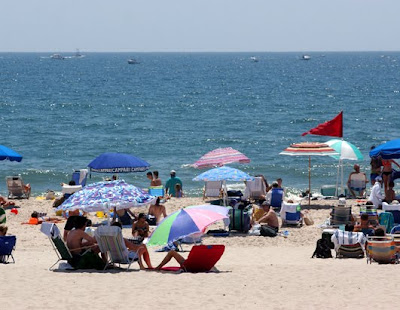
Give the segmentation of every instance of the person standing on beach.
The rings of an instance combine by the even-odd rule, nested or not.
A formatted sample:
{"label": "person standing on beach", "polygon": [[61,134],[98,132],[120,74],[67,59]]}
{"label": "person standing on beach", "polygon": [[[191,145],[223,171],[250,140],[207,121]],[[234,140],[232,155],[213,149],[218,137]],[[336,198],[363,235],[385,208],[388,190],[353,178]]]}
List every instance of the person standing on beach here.
{"label": "person standing on beach", "polygon": [[178,177],[176,177],[176,172],[175,170],[171,170],[170,175],[170,177],[167,181],[165,187],[166,191],[166,195],[170,194],[173,197],[177,196],[176,195],[175,189],[175,185],[178,184],[182,187],[182,182],[180,178]]}
{"label": "person standing on beach", "polygon": [[382,171],[382,175],[384,187],[385,195],[386,195],[389,188],[389,183],[391,179],[392,171],[392,163],[393,163],[400,168],[400,166],[398,163],[391,159],[385,160],[386,159],[382,159],[382,164],[383,168]]}
{"label": "person standing on beach", "polygon": [[154,180],[153,173],[151,172],[147,172],[146,176],[150,181],[150,187],[155,185],[152,184],[154,184]]}
{"label": "person standing on beach", "polygon": [[[382,161],[380,157],[372,157],[370,162],[371,168],[370,177],[371,185],[373,186],[375,183],[375,179],[376,177],[381,175],[381,171]],[[376,147],[372,145],[371,150],[372,150]]]}
{"label": "person standing on beach", "polygon": [[154,185],[151,186],[162,186],[162,182],[160,178],[159,177],[159,172],[157,171],[153,171],[153,181]]}
{"label": "person standing on beach", "polygon": [[375,178],[375,182],[376,181],[374,185],[371,189],[371,193],[368,200],[372,202],[373,203],[375,208],[379,208],[382,202],[382,196],[381,189],[382,177],[379,176]]}

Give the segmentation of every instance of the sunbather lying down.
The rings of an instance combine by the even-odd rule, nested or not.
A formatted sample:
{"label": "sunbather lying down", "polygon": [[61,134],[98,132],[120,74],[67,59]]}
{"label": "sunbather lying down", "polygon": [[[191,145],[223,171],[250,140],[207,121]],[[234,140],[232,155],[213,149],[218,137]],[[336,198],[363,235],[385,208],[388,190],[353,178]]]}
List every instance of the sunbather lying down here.
{"label": "sunbather lying down", "polygon": [[38,212],[35,211],[31,214],[31,218],[27,221],[29,222],[24,222],[21,224],[37,225],[41,224],[44,222],[59,223],[64,221],[60,219],[46,216],[39,216]]}
{"label": "sunbather lying down", "polygon": [[11,201],[7,201],[4,197],[0,196],[0,205],[4,206],[6,207],[15,205],[15,203]]}

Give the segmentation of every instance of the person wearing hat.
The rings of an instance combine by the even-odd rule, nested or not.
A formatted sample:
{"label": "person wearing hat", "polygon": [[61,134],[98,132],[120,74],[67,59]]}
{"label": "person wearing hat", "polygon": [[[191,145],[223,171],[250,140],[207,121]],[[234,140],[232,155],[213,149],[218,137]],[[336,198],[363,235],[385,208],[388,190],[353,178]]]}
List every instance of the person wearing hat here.
{"label": "person wearing hat", "polygon": [[375,208],[379,208],[382,202],[382,195],[381,190],[382,178],[383,177],[379,176],[375,178],[375,183],[371,189],[371,193],[368,200],[372,202],[373,203]]}
{"label": "person wearing hat", "polygon": [[170,178],[166,181],[165,189],[166,193],[166,195],[172,195],[170,196],[175,197],[175,185],[178,184],[179,184],[182,189],[182,182],[180,178],[178,177],[176,177],[176,172],[175,170],[171,170],[170,174]]}

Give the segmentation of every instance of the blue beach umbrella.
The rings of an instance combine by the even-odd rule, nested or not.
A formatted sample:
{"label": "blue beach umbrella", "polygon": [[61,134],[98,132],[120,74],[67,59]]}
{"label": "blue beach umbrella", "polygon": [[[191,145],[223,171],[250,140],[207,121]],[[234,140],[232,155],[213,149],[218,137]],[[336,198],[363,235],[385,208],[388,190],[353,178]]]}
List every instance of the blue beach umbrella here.
{"label": "blue beach umbrella", "polygon": [[148,170],[150,166],[150,164],[143,160],[137,157],[128,154],[118,153],[113,153],[104,153],[100,155],[91,162],[90,162],[88,166],[91,172],[106,173],[121,173],[138,172],[142,172]]}
{"label": "blue beach umbrella", "polygon": [[242,171],[238,169],[233,168],[226,166],[222,166],[224,167],[220,167],[212,169],[211,169],[199,175],[192,180],[195,181],[237,181],[235,182],[253,180],[255,178]]}
{"label": "blue beach umbrella", "polygon": [[0,160],[7,160],[21,162],[22,158],[22,156],[13,150],[2,145],[0,145]]}
{"label": "blue beach umbrella", "polygon": [[376,157],[380,156],[383,159],[396,159],[400,158],[400,139],[396,139],[380,145],[375,148],[369,152],[370,157]]}
{"label": "blue beach umbrella", "polygon": [[86,187],[70,196],[67,200],[58,207],[57,210],[69,211],[76,210],[80,210],[87,212],[104,211],[111,207],[116,207],[117,210],[144,206],[154,203],[156,198],[139,188],[127,183],[123,180],[116,180],[114,181],[109,181],[99,182],[87,185]]}

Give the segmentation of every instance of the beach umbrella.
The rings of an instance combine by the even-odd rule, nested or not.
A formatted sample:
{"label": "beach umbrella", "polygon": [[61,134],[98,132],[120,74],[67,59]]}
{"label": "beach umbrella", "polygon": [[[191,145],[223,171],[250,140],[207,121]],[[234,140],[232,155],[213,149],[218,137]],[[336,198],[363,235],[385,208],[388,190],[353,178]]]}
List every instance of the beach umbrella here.
{"label": "beach umbrella", "polygon": [[23,157],[19,154],[13,150],[5,146],[1,145],[0,146],[0,160],[7,160],[21,162]]}
{"label": "beach umbrella", "polygon": [[81,190],[72,195],[56,209],[59,210],[81,210],[85,212],[105,211],[111,207],[115,207],[117,210],[130,208],[133,207],[139,207],[146,206],[155,202],[156,198],[139,188],[127,183],[123,180],[116,180],[114,181],[109,181],[99,182],[88,185]]}
{"label": "beach umbrella", "polygon": [[160,223],[152,234],[147,245],[149,246],[170,244],[185,237],[198,233],[204,233],[206,228],[210,225],[218,221],[228,218],[228,208],[215,206],[212,208],[207,206],[190,206],[175,212],[168,216]]}
{"label": "beach umbrella", "polygon": [[142,172],[148,170],[150,166],[150,164],[143,160],[137,157],[128,154],[118,153],[103,153],[89,163],[88,167],[89,167],[91,172],[108,173],[121,173],[138,172]]}
{"label": "beach umbrella", "polygon": [[214,168],[206,171],[202,173],[193,179],[193,181],[235,181],[237,182],[242,181],[253,180],[255,179],[246,173],[238,169],[232,168],[227,166],[223,166],[223,167]]}
{"label": "beach umbrella", "polygon": [[383,159],[396,159],[400,158],[400,139],[396,139],[387,142],[376,147],[369,152],[369,156],[372,157],[376,157],[380,156]]}
{"label": "beach umbrella", "polygon": [[325,143],[334,149],[339,155],[329,155],[332,157],[339,160],[338,170],[336,184],[336,196],[338,193],[338,182],[339,174],[341,174],[341,188],[343,192],[343,160],[363,160],[364,158],[358,148],[354,145],[346,141],[339,139],[331,139]]}
{"label": "beach umbrella", "polygon": [[309,160],[308,175],[309,173],[309,204],[310,206],[311,194],[311,156],[327,156],[338,155],[338,153],[332,148],[326,144],[322,143],[314,142],[305,142],[301,143],[293,144],[280,153],[280,155],[299,156],[308,156]]}
{"label": "beach umbrella", "polygon": [[240,152],[230,147],[226,148],[219,148],[209,152],[204,155],[197,161],[191,167],[198,168],[208,168],[222,166],[226,164],[238,162],[239,163],[249,163],[250,159],[246,156]]}

